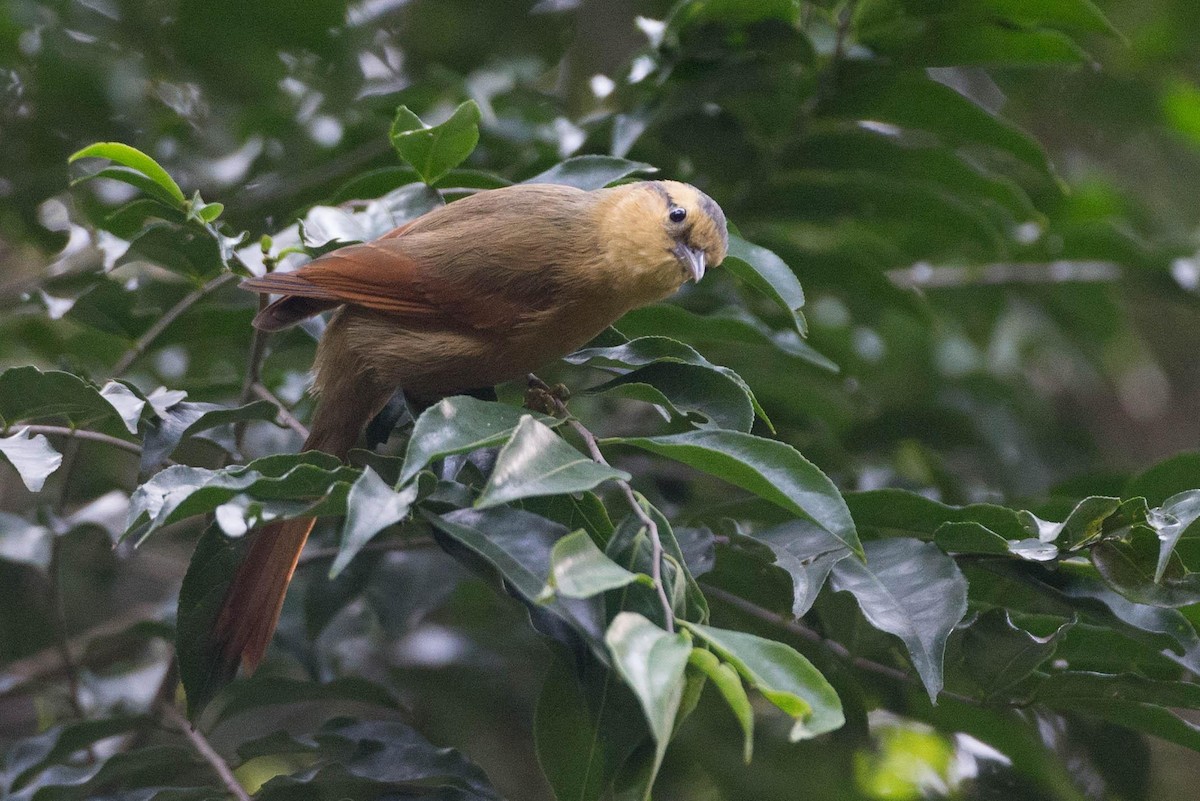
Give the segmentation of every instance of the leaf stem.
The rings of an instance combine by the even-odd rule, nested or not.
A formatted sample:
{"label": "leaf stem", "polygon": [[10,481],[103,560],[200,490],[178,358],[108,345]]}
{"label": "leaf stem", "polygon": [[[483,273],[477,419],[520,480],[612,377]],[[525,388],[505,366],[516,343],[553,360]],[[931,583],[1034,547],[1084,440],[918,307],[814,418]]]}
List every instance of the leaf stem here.
{"label": "leaf stem", "polygon": [[139,444],[118,438],[104,433],[55,425],[21,425],[11,427],[17,430],[24,430],[31,434],[43,434],[51,436],[64,436],[82,440],[98,442],[118,448],[134,454],[142,454],[142,448]]}
{"label": "leaf stem", "polygon": [[197,752],[213,769],[229,792],[239,801],[251,801],[251,796],[238,781],[229,765],[211,745],[200,731],[193,727],[189,721],[180,713],[173,703],[164,703],[160,707],[163,718],[184,734]]}
{"label": "leaf stem", "polygon": [[[652,549],[651,579],[663,610],[666,630],[674,634],[674,610],[666,591],[662,576],[662,567],[664,556],[664,551],[659,530],[656,523],[639,502],[631,485],[623,479],[614,479],[632,512],[646,528]],[[544,391],[559,413],[584,441],[589,452],[595,462],[607,467],[611,466],[600,450],[596,436],[585,426],[570,414],[563,400],[557,396],[545,382],[533,374],[529,374],[528,381],[531,386]]]}
{"label": "leaf stem", "polygon": [[133,364],[171,324],[198,302],[238,277],[233,272],[225,272],[200,287],[191,291],[160,317],[134,344],[113,367],[112,376],[119,376],[125,373]]}

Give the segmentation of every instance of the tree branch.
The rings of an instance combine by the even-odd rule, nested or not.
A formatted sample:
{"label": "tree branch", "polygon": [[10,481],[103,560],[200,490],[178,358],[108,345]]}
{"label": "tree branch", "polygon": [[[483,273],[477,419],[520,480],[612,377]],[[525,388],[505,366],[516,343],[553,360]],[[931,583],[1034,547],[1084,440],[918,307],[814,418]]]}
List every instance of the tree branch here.
{"label": "tree branch", "polygon": [[[632,512],[646,528],[652,547],[651,579],[663,610],[667,632],[674,633],[674,610],[667,594],[662,578],[663,547],[660,534],[656,523],[638,501],[635,493],[629,482],[619,479],[613,480],[621,490]],[[544,382],[534,374],[529,374],[528,381],[531,386],[543,391],[552,402],[557,411],[584,441],[594,461],[606,467],[612,467],[601,452],[594,434],[570,414],[563,400]]]}
{"label": "tree branch", "polygon": [[194,728],[172,703],[167,703],[160,706],[163,718],[179,730],[189,740],[196,751],[213,769],[229,792],[239,801],[251,801],[251,796],[238,781],[229,765],[211,745],[200,731]]}
{"label": "tree branch", "polygon": [[125,373],[134,363],[172,323],[198,302],[221,287],[237,278],[233,272],[225,272],[186,295],[156,321],[134,344],[113,367],[112,376],[119,376]]}
{"label": "tree branch", "polygon": [[26,425],[22,424],[11,428],[26,431],[31,434],[44,434],[50,436],[64,436],[78,439],[103,443],[138,455],[142,454],[142,448],[139,444],[118,438],[104,433],[61,426],[47,425]]}
{"label": "tree branch", "polygon": [[303,438],[307,440],[309,433],[309,429],[295,417],[279,398],[264,385],[257,382],[251,385],[251,393],[256,396],[271,403],[276,406],[279,418],[283,423],[296,432]]}

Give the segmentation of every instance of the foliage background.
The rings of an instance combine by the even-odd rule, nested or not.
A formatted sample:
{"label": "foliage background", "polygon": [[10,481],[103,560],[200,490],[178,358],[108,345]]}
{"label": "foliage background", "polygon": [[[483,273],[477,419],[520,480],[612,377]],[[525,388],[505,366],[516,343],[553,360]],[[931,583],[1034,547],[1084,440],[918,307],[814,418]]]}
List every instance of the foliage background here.
{"label": "foliage background", "polygon": [[[1084,496],[1131,497],[1132,485],[1157,505],[1176,490],[1200,487],[1194,461],[1178,461],[1130,486],[1130,478],[1196,443],[1200,417],[1196,291],[1200,291],[1200,8],[1188,0],[1098,0],[1114,31],[1075,10],[1088,3],[777,2],[684,4],[718,24],[654,48],[654,39],[673,4],[624,0],[308,2],[151,2],[6,0],[0,7],[0,365],[63,369],[103,384],[155,318],[212,275],[181,273],[175,244],[110,272],[116,224],[106,215],[133,195],[119,184],[97,182],[69,192],[68,155],[95,141],[124,141],[154,156],[186,191],[224,204],[225,230],[277,235],[315,206],[376,197],[410,180],[385,135],[399,103],[434,121],[468,98],[481,106],[480,143],[464,167],[522,180],[578,153],[614,153],[706,188],[750,240],[775,250],[803,281],[811,352],[789,339],[781,310],[718,273],[679,305],[706,314],[734,301],[775,334],[775,345],[682,325],[662,309],[634,316],[623,333],[676,335],[746,378],[779,432],[849,493],[901,487],[953,504],[991,502],[1061,521]],[[852,669],[796,640],[841,692],[850,723],[831,737],[791,746],[780,721],[760,717],[755,762],[742,767],[738,725],[709,691],[670,749],[657,792],[675,798],[788,798],[802,785],[813,798],[912,797],[914,786],[977,797],[1189,798],[1200,764],[1166,723],[1141,723],[1127,707],[1088,717],[1064,708],[982,709],[945,700],[931,711],[918,685]],[[30,493],[7,467],[0,483],[0,742],[7,745],[82,713],[99,721],[147,707],[167,662],[170,615],[199,527],[176,524],[137,548],[111,547],[137,479],[137,460],[96,443],[76,442],[40,493]],[[460,748],[508,798],[552,798],[534,757],[533,712],[551,656],[519,607],[435,549],[361,555],[337,584],[308,569],[293,592],[270,669],[298,679],[367,675],[403,699],[407,720],[431,742]],[[225,286],[164,330],[124,374],[145,393],[163,385],[197,402],[232,405],[242,391],[254,301]],[[728,503],[725,485],[625,449],[618,462],[678,526],[732,533],[721,521],[756,514]],[[1151,678],[1178,678],[1094,620],[1068,634],[1056,658]],[[810,623],[856,653],[912,673],[903,649],[866,627],[846,595],[826,590]],[[284,725],[311,732],[330,710],[282,691],[282,702],[208,731],[220,751]],[[790,608],[788,576],[720,544],[714,581],[772,608]],[[262,380],[304,420],[311,337],[297,331],[274,341]],[[598,396],[571,402],[599,434],[642,434],[662,424],[643,404]],[[970,572],[972,611],[1006,607],[1028,631],[1046,636],[1059,618],[1002,583],[989,584]],[[245,458],[295,450],[295,432],[260,422],[249,427]],[[972,779],[964,730],[1008,755],[1012,770],[975,755],[982,776]],[[888,532],[887,516],[862,501],[850,505],[865,540]],[[191,437],[172,458],[215,467],[221,446]],[[300,765],[268,755],[242,769],[250,784]],[[545,374],[579,388],[596,383],[596,374],[563,365]],[[783,637],[714,603],[715,620]],[[59,635],[76,647],[74,682],[60,669]],[[50,551],[25,549],[33,527],[54,537]],[[153,728],[135,746],[179,742]],[[1159,705],[1189,706],[1160,688]],[[960,113],[962,95],[988,114]]]}

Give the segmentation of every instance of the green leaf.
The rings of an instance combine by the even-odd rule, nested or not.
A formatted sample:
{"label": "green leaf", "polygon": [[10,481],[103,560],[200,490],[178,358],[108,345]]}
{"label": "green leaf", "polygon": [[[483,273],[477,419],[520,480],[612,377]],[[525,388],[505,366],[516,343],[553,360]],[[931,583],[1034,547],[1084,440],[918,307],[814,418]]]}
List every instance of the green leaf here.
{"label": "green leaf", "polygon": [[807,659],[785,644],[743,632],[726,630],[681,621],[684,627],[706,643],[725,661],[732,665],[743,678],[769,701],[795,720],[788,738],[793,742],[814,737],[841,727],[845,721],[840,700],[836,692],[824,677]]}
{"label": "green leaf", "polygon": [[163,190],[181,209],[186,203],[186,198],[178,185],[164,169],[153,159],[139,150],[123,143],[113,142],[94,143],[76,152],[69,157],[68,162],[72,163],[83,158],[104,158],[143,174]]}
{"label": "green leaf", "polygon": [[1152,467],[1130,480],[1121,496],[1128,498],[1143,496],[1151,507],[1160,506],[1170,497],[1186,490],[1200,488],[1200,452],[1184,452],[1176,455]]}
{"label": "green leaf", "polygon": [[756,290],[774,301],[788,314],[797,333],[803,336],[807,329],[802,317],[795,312],[806,304],[803,290],[794,273],[779,256],[767,249],[751,243],[737,236],[730,236],[728,257],[723,264],[731,272]]}
{"label": "green leaf", "polygon": [[146,260],[197,282],[209,280],[228,268],[228,255],[219,240],[206,230],[199,230],[194,226],[184,227],[169,223],[153,223],[137,234],[132,240],[126,253],[117,260],[117,267]]}
{"label": "green leaf", "polygon": [[845,499],[858,525],[863,528],[873,528],[889,534],[931,539],[944,523],[973,522],[1005,540],[1019,540],[1027,537],[1028,533],[1016,511],[993,504],[974,504],[966,506],[952,506],[935,501],[917,493],[895,489],[845,493]]}
{"label": "green leaf", "polygon": [[415,114],[405,106],[398,107],[390,132],[390,139],[398,155],[416,170],[426,184],[432,185],[465,160],[475,148],[479,139],[480,110],[474,101],[467,101],[457,107],[446,121],[434,126],[428,126]]}
{"label": "green leaf", "polygon": [[219,703],[204,719],[206,728],[211,729],[245,715],[261,716],[270,706],[289,707],[293,705],[324,705],[328,706],[347,705],[376,707],[377,711],[396,710],[400,706],[396,698],[382,686],[357,676],[345,676],[321,683],[280,676],[257,674],[247,680],[234,683],[222,694]]}
{"label": "green leaf", "polygon": [[95,172],[72,180],[70,185],[74,187],[98,179],[109,179],[119,181],[134,187],[170,208],[175,209],[180,208],[179,202],[168,189],[143,173],[128,167],[117,166],[103,168]]}
{"label": "green leaf", "polygon": [[625,569],[608,557],[595,544],[585,531],[578,530],[555,542],[551,555],[551,569],[548,589],[562,596],[573,598],[584,598],[591,597],[612,589],[617,589],[635,581],[648,581],[649,577]]}
{"label": "green leaf", "polygon": [[558,801],[598,801],[603,797],[621,766],[647,733],[638,701],[620,683],[613,671],[600,668],[593,659],[581,664],[552,649],[553,657],[535,710],[534,735],[539,764]]}
{"label": "green leaf", "polygon": [[0,454],[18,473],[23,483],[30,492],[39,492],[44,485],[45,480],[62,464],[63,456],[51,446],[46,436],[40,434],[30,437],[27,430],[20,430],[12,436],[0,437]]}
{"label": "green leaf", "polygon": [[550,428],[534,419],[531,415],[524,415],[521,419],[508,442],[502,447],[487,482],[475,503],[475,507],[480,509],[503,504],[526,497],[565,494],[589,490],[608,480],[630,478],[629,474],[595,462],[569,445]]}
{"label": "green leaf", "polygon": [[717,369],[696,365],[666,362],[658,362],[639,368],[588,390],[588,394],[607,394],[639,400],[657,405],[666,410],[672,419],[684,420],[700,428],[719,428],[747,432],[751,430],[755,416],[754,406],[744,384],[729,377],[727,373]]}
{"label": "green leaf", "polygon": [[709,651],[694,647],[689,657],[689,663],[707,676],[717,688],[735,716],[743,732],[743,759],[746,764],[750,764],[753,754],[753,729],[754,725],[753,710],[741,679],[735,668],[723,662]]}
{"label": "green leaf", "polygon": [[631,161],[610,156],[596,155],[585,155],[569,158],[541,173],[524,181],[526,183],[558,184],[571,186],[585,190],[593,190],[602,188],[636,173],[657,172],[657,168],[645,163]]}
{"label": "green leaf", "polygon": [[[451,455],[500,445],[510,439],[522,418],[530,415],[526,410],[506,404],[479,400],[468,396],[456,396],[442,400],[422,413],[415,424],[407,448],[404,466],[399,479],[399,484],[406,484],[423,469],[435,460]],[[552,422],[552,417],[534,416],[541,422]]]}
{"label": "green leaf", "polygon": [[141,461],[142,471],[149,471],[167,459],[184,440],[211,431],[206,437],[231,453],[235,450],[236,444],[231,430],[226,432],[214,431],[225,426],[254,421],[275,421],[278,411],[274,404],[264,399],[239,407],[227,407],[216,404],[181,401],[157,410],[154,418],[146,426]]}
{"label": "green leaf", "polygon": [[43,371],[31,366],[9,368],[0,374],[0,419],[9,426],[19,422],[54,418],[62,420],[74,428],[87,428],[128,439],[129,433],[126,422],[113,404],[88,382],[68,372],[47,370]]}
{"label": "green leaf", "polygon": [[1200,490],[1194,489],[1178,493],[1165,500],[1162,506],[1150,511],[1147,517],[1148,524],[1156,530],[1160,543],[1160,549],[1154,577],[1156,583],[1162,582],[1177,546],[1184,537],[1194,539],[1200,536],[1200,527],[1195,524],[1200,518]]}
{"label": "green leaf", "polygon": [[863,551],[850,513],[835,486],[820,470],[788,444],[738,432],[726,431],[697,431],[676,435],[646,438],[613,438],[605,442],[632,446],[684,463],[754,493],[764,499],[817,524],[861,557]]}
{"label": "green leaf", "polygon": [[417,496],[417,484],[413,483],[400,490],[395,489],[384,482],[372,468],[368,466],[350,488],[346,500],[346,517],[342,528],[341,539],[337,554],[329,571],[329,579],[336,578],[357,554],[377,533],[405,518]]}
{"label": "green leaf", "polygon": [[434,746],[409,725],[395,720],[360,720],[339,716],[327,722],[312,736],[294,737],[283,731],[241,745],[237,752],[245,759],[266,755],[302,755],[305,768],[290,775],[280,775],[267,782],[254,796],[259,801],[291,801],[322,798],[353,799],[408,798],[454,801],[501,801],[501,796],[491,785],[483,771],[455,749]]}
{"label": "green leaf", "polygon": [[895,635],[903,641],[932,701],[943,687],[943,658],[948,636],[967,611],[967,582],[954,561],[932,544],[906,538],[867,542],[865,564],[855,560],[843,560],[834,565],[831,579],[833,590],[852,592],[869,624],[878,629]]}
{"label": "green leaf", "polygon": [[754,534],[753,539],[766,545],[774,555],[776,565],[788,573],[792,580],[793,591],[792,616],[798,618],[806,614],[815,601],[833,566],[853,553],[851,548],[821,527],[806,520],[794,520]]}
{"label": "green leaf", "polygon": [[684,688],[684,673],[692,648],[688,637],[681,633],[669,634],[637,613],[621,612],[612,620],[605,637],[615,668],[638,699],[656,745],[650,779],[647,783],[643,801],[650,799],[650,786],[660,766],[672,733]]}
{"label": "green leaf", "polygon": [[[215,470],[179,465],[169,466],[140,486],[132,495],[124,537],[135,536],[138,544],[163,526],[201,514],[212,513],[228,503],[237,515],[241,534],[251,526],[271,519],[344,513],[346,496],[352,483],[359,478],[359,471],[342,465],[336,458],[319,452],[264,457],[247,465]],[[218,519],[227,525],[232,521],[219,515]]]}
{"label": "green leaf", "polygon": [[1163,545],[1155,533],[1143,526],[1135,526],[1126,540],[1104,540],[1092,548],[1090,555],[1093,564],[1106,583],[1122,595],[1135,603],[1166,607],[1181,607],[1200,602],[1200,573],[1188,572],[1174,553],[1168,555],[1165,567],[1160,576],[1158,567]]}
{"label": "green leaf", "polygon": [[565,527],[533,514],[508,507],[498,507],[484,510],[463,509],[440,516],[426,514],[426,518],[438,530],[483,560],[502,575],[510,587],[525,601],[539,606],[569,624],[586,638],[593,651],[607,660],[607,655],[598,647],[603,638],[603,611],[598,599],[579,600],[556,598],[546,601],[541,594],[550,578],[553,545],[568,533]]}
{"label": "green leaf", "polygon": [[224,536],[216,523],[207,527],[197,543],[181,585],[176,614],[176,650],[181,682],[185,691],[189,717],[195,719],[221,689],[232,680],[236,671],[236,664],[231,671],[226,660],[222,657],[219,645],[213,641],[212,634],[227,591],[241,560],[241,542]]}
{"label": "green leaf", "polygon": [[838,119],[882,121],[902,128],[924,130],[936,134],[944,144],[953,147],[979,145],[1009,153],[1046,177],[1052,174],[1045,152],[1033,138],[1010,123],[994,116],[951,88],[937,83],[920,71],[880,71],[846,63],[838,93],[830,96],[823,111]]}
{"label": "green leaf", "polygon": [[[663,513],[639,494],[635,494],[639,505],[655,523],[663,550],[662,580],[676,615],[695,622],[707,622],[709,615],[707,600],[689,569],[684,554],[670,522]],[[647,528],[637,515],[630,513],[618,525],[606,547],[606,554],[621,566],[643,575],[653,575],[653,547]],[[664,611],[656,591],[649,586],[629,586],[621,592],[618,599],[610,598],[618,611],[635,611],[665,627]]]}
{"label": "green leaf", "polygon": [[693,344],[738,343],[772,348],[774,353],[780,353],[832,373],[840,371],[837,364],[811,346],[793,329],[774,331],[760,320],[739,307],[730,307],[701,315],[673,304],[659,304],[633,310],[622,317],[619,323],[623,332],[631,336],[640,337],[654,334],[660,331],[670,331],[674,339]]}
{"label": "green leaf", "polygon": [[980,616],[968,626],[952,635],[947,651],[947,668],[958,662],[983,699],[996,697],[1028,676],[1053,655],[1059,643],[1071,628],[1074,621],[1067,621],[1046,637],[1039,637],[1015,625],[1008,611],[1003,609],[991,609]]}

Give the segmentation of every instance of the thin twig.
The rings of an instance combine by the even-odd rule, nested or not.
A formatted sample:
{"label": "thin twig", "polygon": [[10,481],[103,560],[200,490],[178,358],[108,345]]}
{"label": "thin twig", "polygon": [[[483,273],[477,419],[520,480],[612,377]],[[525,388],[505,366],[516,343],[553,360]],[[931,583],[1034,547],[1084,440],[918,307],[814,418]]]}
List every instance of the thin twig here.
{"label": "thin twig", "polygon": [[[246,374],[239,400],[239,406],[248,403],[255,393],[254,389],[256,385],[262,385],[261,378],[261,372],[266,353],[266,347],[269,333],[259,328],[254,328],[248,360]],[[235,446],[238,452],[242,451],[243,440],[247,429],[247,421],[242,421],[235,425]],[[258,300],[258,308],[260,313],[265,309],[269,302],[268,295],[260,294]],[[276,401],[276,405],[282,409],[282,404]]]}
{"label": "thin twig", "polygon": [[141,454],[142,448],[139,444],[98,432],[72,428],[64,426],[44,425],[21,425],[11,427],[18,431],[25,431],[31,434],[43,434],[51,436],[64,436],[84,440],[99,442],[136,454]]}
{"label": "thin twig", "polygon": [[[921,686],[920,679],[904,670],[855,655],[842,643],[824,636],[800,622],[783,616],[727,591],[702,581],[700,586],[705,594],[736,608],[746,614],[781,628],[801,638],[823,647],[835,656],[861,670],[890,678],[910,685]],[[972,706],[983,706],[978,699],[942,689],[940,695]]]}
{"label": "thin twig", "polygon": [[211,745],[200,731],[194,728],[186,718],[178,710],[173,703],[167,703],[160,706],[162,717],[186,736],[199,755],[210,764],[230,794],[240,801],[251,801],[251,796],[238,781],[229,765]]}
{"label": "thin twig", "polygon": [[237,278],[233,272],[225,272],[186,295],[156,321],[134,344],[113,367],[112,376],[119,376],[125,373],[132,365],[172,323],[198,302],[221,287]]}
{"label": "thin twig", "polygon": [[[651,561],[651,578],[663,609],[666,628],[668,632],[674,633],[674,610],[666,591],[662,576],[662,565],[664,552],[660,534],[656,523],[638,501],[632,486],[626,480],[616,479],[615,482],[622,492],[628,505],[633,513],[645,527],[652,546]],[[531,385],[545,391],[559,413],[584,441],[594,461],[606,467],[611,467],[600,449],[595,435],[575,418],[571,416],[564,402],[556,396],[548,385],[535,375],[530,374],[528,380]]]}
{"label": "thin twig", "polygon": [[307,439],[309,435],[309,429],[295,417],[279,398],[261,383],[254,383],[251,388],[252,394],[275,405],[278,411],[279,419],[287,426],[299,434],[302,438]]}
{"label": "thin twig", "polygon": [[[66,617],[62,589],[62,560],[63,536],[55,536],[52,545],[51,557],[47,578],[50,584],[52,612],[55,618],[56,634],[56,645],[67,680],[70,704],[75,715],[82,720],[87,717],[80,698],[79,669],[70,650]],[[79,439],[70,439],[64,449],[63,462],[59,471],[60,484],[54,512],[60,517],[65,514],[71,485],[71,476],[78,462]],[[95,756],[91,748],[88,748],[89,756],[94,760]]]}

